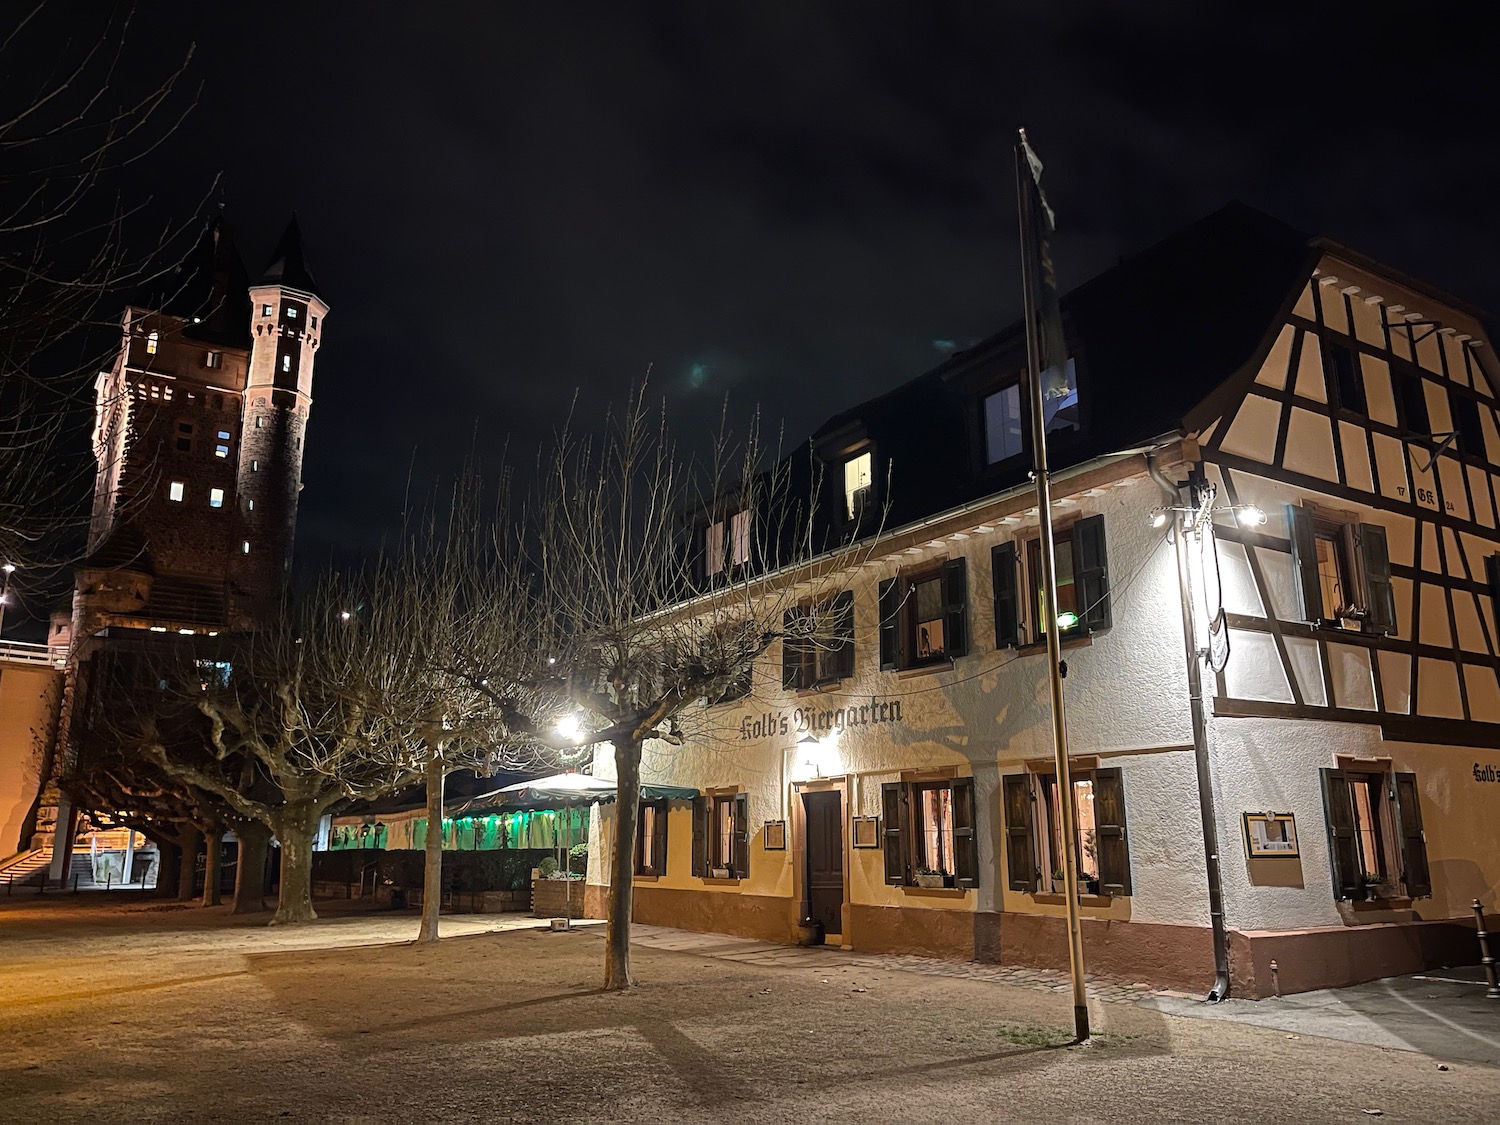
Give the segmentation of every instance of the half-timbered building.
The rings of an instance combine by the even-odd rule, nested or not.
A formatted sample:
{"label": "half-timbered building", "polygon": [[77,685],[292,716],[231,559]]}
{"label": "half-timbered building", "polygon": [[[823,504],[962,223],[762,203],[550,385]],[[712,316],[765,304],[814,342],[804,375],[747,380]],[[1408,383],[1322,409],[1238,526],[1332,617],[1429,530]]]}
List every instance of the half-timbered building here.
{"label": "half-timbered building", "polygon": [[[1494,911],[1500,875],[1500,662],[1494,605],[1500,590],[1500,376],[1482,315],[1459,300],[1347,249],[1235,204],[1073,291],[1062,301],[1075,393],[1049,420],[1058,567],[1086,958],[1092,971],[1195,988],[1215,982],[1217,926],[1235,994],[1257,996],[1359,980],[1474,956],[1471,901]],[[700,797],[642,810],[634,901],[637,920],[790,941],[813,934],[845,946],[1065,967],[1059,799],[1052,766],[1045,647],[1039,625],[1037,524],[1024,405],[1024,334],[1017,324],[902,387],[833,418],[811,438],[834,531],[870,543],[838,580],[835,644],[773,646],[744,688],[704,707],[704,737],[646,745],[645,779],[698,789]],[[607,807],[592,819],[591,903],[601,903],[613,815]]]}

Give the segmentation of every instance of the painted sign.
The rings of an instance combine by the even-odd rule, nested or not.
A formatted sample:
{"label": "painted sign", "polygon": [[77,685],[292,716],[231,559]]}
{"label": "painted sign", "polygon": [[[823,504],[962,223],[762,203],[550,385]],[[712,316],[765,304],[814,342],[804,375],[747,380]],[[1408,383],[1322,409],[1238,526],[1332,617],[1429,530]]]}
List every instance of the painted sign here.
{"label": "painted sign", "polygon": [[1500,768],[1492,764],[1482,765],[1476,762],[1473,766],[1473,778],[1476,783],[1500,783]]}
{"label": "painted sign", "polygon": [[882,701],[872,696],[868,703],[832,709],[795,708],[789,712],[783,710],[742,717],[740,728],[741,740],[754,740],[805,733],[826,734],[866,725],[902,721],[902,707],[899,700]]}

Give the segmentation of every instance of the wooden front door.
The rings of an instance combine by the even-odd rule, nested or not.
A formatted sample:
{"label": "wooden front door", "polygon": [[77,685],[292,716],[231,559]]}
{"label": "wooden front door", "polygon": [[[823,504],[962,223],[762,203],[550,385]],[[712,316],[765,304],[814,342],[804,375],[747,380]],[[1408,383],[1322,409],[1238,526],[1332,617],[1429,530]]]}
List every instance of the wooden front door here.
{"label": "wooden front door", "polygon": [[835,790],[803,793],[806,833],[806,883],[809,918],[821,923],[825,934],[842,934],[842,909],[844,898],[843,845],[841,793]]}

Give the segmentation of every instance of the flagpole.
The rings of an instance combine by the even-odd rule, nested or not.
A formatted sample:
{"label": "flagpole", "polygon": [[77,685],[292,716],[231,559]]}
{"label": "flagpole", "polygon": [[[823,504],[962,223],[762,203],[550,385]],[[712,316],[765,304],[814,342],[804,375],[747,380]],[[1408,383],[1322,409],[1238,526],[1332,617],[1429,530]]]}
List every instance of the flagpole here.
{"label": "flagpole", "polygon": [[[1064,853],[1064,887],[1076,1041],[1083,1042],[1090,1038],[1078,896],[1078,842],[1066,731],[1059,628],[1057,617],[1055,550],[1049,477],[1045,441],[1046,427],[1042,387],[1042,368],[1037,321],[1037,265],[1039,256],[1032,199],[1026,178],[1031,174],[1027,158],[1025,129],[1020,130],[1016,148],[1018,196],[1023,273],[1023,291],[1027,355],[1031,439],[1040,533],[1042,620],[1047,642],[1056,780]],[[1048,356],[1049,360],[1061,364],[1063,356]]]}

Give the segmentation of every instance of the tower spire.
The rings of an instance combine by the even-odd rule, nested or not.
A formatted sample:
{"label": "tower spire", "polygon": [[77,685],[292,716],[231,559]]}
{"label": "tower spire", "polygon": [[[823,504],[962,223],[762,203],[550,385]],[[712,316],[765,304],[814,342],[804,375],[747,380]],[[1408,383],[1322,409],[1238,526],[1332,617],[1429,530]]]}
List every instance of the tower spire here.
{"label": "tower spire", "polygon": [[295,212],[278,241],[261,280],[261,285],[272,285],[300,291],[315,296],[321,296],[321,292],[306,263],[300,226]]}

